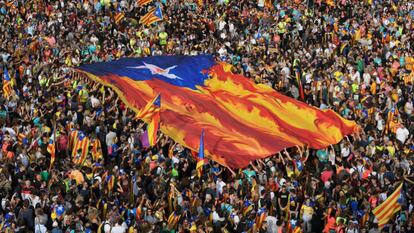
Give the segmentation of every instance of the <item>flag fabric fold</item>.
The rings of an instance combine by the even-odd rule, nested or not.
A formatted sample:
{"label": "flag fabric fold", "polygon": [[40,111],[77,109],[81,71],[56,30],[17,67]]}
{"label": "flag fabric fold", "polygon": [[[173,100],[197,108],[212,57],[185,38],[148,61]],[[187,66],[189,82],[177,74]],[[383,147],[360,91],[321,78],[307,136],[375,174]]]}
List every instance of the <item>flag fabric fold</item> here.
{"label": "flag fabric fold", "polygon": [[159,94],[154,98],[154,99],[149,102],[148,103],[142,110],[137,113],[137,118],[148,120],[152,119],[155,114],[159,113],[159,110],[161,106],[161,98]]}
{"label": "flag fabric fold", "polygon": [[378,221],[378,226],[382,229],[394,215],[396,213],[401,210],[401,206],[398,201],[399,197],[400,198],[403,185],[403,183],[401,183],[393,193],[382,203],[378,206],[372,211],[373,213],[376,217]]}
{"label": "flag fabric fold", "polygon": [[[126,105],[137,113],[160,93],[162,97],[162,104],[159,110],[159,130],[178,143],[194,151],[199,151],[201,128],[209,137],[204,139],[204,153],[206,157],[226,166],[237,169],[247,166],[251,161],[269,156],[289,147],[307,145],[311,148],[320,149],[339,142],[344,136],[356,132],[358,128],[355,122],[344,119],[332,110],[321,110],[281,94],[270,87],[260,84],[255,84],[246,77],[231,72],[231,66],[225,63],[216,63],[211,55],[201,55],[197,56],[167,56],[139,58],[126,58],[111,62],[82,65],[76,69],[90,78],[114,89],[120,98]],[[144,118],[145,123],[150,123],[150,118]]]}

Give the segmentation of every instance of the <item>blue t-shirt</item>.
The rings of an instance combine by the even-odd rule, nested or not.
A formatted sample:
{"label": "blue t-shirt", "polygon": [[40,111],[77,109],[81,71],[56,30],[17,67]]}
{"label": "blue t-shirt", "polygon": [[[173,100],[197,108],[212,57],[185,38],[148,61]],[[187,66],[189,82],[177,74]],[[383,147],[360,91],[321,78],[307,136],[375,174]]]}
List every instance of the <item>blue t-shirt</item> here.
{"label": "blue t-shirt", "polygon": [[118,154],[117,150],[119,147],[116,143],[112,145],[112,152],[111,157],[116,157]]}

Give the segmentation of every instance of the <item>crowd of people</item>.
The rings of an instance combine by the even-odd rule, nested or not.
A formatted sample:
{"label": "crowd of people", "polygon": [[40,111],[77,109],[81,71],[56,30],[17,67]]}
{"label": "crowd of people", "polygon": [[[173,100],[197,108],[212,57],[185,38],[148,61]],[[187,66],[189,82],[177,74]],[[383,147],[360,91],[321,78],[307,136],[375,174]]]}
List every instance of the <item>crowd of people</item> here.
{"label": "crowd of people", "polygon": [[[0,2],[0,76],[7,72],[11,78],[10,82],[3,81],[3,89],[0,101],[1,146],[0,157],[0,232],[108,232],[112,233],[135,232],[311,232],[338,233],[413,232],[414,134],[413,96],[414,62],[414,2],[410,0],[309,0],[305,1],[193,0],[160,0],[141,6],[137,0],[21,0],[5,1]],[[213,54],[217,60],[232,64],[235,72],[250,78],[255,82],[267,84],[282,93],[322,109],[332,109],[345,118],[355,120],[362,130],[346,137],[336,145],[320,150],[303,147],[289,148],[265,159],[253,161],[247,168],[233,171],[209,160],[200,178],[195,171],[196,160],[190,151],[160,133],[157,146],[144,148],[140,139],[146,127],[112,90],[90,80],[71,69],[85,63],[109,61],[123,57],[137,57],[163,55],[192,55]],[[403,187],[398,202],[401,208],[381,230],[372,211],[402,183]],[[85,163],[74,163],[73,140],[71,134],[76,129],[90,139],[89,151]],[[151,26],[140,25],[139,18],[156,5],[162,8],[163,20]],[[48,147],[51,137],[56,143],[56,158],[52,162]],[[126,15],[119,23],[113,17],[121,11]]]}

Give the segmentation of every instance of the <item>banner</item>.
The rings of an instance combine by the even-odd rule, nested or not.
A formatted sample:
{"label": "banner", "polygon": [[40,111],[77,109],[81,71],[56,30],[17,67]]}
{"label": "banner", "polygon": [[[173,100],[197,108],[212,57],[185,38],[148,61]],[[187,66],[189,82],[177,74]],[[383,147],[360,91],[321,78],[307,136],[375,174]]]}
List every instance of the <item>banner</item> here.
{"label": "banner", "polygon": [[205,132],[204,145],[205,156],[232,168],[241,168],[247,166],[250,161],[272,155],[283,149],[297,145],[308,145],[312,148],[319,149],[339,142],[343,137],[356,131],[357,127],[355,122],[343,119],[336,113],[330,110],[321,110],[281,94],[266,85],[256,84],[244,76],[231,73],[231,66],[225,63],[216,63],[211,55],[200,55],[198,56],[166,56],[139,58],[126,58],[111,62],[82,65],[77,69],[94,80],[113,88],[124,102],[137,113],[159,94],[162,100],[160,111],[160,130],[177,142],[190,149],[198,152],[199,138],[203,128]]}

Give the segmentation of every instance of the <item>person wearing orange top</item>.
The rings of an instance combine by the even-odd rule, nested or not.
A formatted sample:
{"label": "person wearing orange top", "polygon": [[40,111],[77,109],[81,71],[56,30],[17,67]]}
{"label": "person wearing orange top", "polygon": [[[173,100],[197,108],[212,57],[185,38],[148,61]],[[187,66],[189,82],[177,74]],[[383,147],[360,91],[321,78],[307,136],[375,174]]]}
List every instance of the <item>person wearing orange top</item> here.
{"label": "person wearing orange top", "polygon": [[330,232],[335,231],[336,225],[336,216],[335,218],[336,211],[335,211],[331,208],[329,208],[326,217],[325,221],[326,221],[325,227],[323,231],[323,233],[332,233]]}

